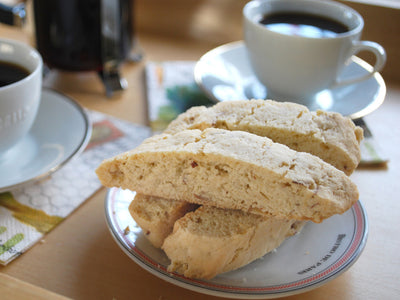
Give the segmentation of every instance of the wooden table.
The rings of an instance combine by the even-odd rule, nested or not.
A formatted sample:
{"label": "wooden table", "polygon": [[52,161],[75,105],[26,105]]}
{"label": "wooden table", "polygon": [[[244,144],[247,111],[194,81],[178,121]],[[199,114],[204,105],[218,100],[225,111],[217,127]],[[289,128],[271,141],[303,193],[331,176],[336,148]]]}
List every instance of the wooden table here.
{"label": "wooden table", "polygon": [[[74,299],[221,299],[215,297],[207,296],[178,287],[159,279],[141,268],[122,252],[111,237],[105,222],[103,206],[106,191],[103,187],[58,226],[46,236],[43,242],[36,245],[17,259],[5,267],[0,267],[0,299],[61,299],[65,296]],[[400,85],[389,84],[385,102],[379,109],[365,118],[372,131],[385,153],[390,159],[387,169],[359,169],[351,177],[359,187],[361,198],[368,215],[369,223],[369,237],[364,252],[355,264],[345,273],[320,288],[289,298],[297,299],[400,299],[400,288],[398,279],[400,275],[400,242],[398,238],[398,229],[400,225],[399,181],[400,177],[400,128],[399,124],[400,110]],[[144,81],[144,67],[147,60],[196,60],[207,51],[218,45],[218,41],[196,39],[190,40],[157,35],[139,34],[140,43],[146,54],[145,60],[139,63],[126,63],[121,70],[128,81],[129,87],[124,93],[112,99],[105,98],[103,87],[95,74],[52,72],[44,84],[72,97],[85,107],[113,115],[126,120],[147,125],[147,112]],[[0,36],[31,42],[31,37],[29,32],[0,25]]]}

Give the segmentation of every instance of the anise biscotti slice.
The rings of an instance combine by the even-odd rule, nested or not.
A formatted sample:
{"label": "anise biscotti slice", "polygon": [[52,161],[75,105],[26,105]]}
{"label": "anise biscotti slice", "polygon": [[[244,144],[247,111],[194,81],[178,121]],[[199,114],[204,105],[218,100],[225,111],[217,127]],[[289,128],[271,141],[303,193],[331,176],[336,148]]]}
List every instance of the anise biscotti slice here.
{"label": "anise biscotti slice", "polygon": [[185,130],[174,135],[162,134],[148,138],[139,147],[106,160],[99,166],[96,172],[102,184],[107,187],[119,187],[132,190],[142,194],[206,205],[235,209],[264,214],[271,214],[278,217],[319,222],[335,214],[342,213],[349,209],[358,199],[358,191],[356,185],[341,171],[317,157],[307,153],[294,151],[283,145],[273,142],[268,138],[240,131],[232,131],[210,128],[203,131],[197,130]]}
{"label": "anise biscotti slice", "polygon": [[167,237],[162,247],[171,261],[168,270],[180,273],[187,277],[209,279],[221,273],[239,268],[263,256],[276,248],[288,237],[300,230],[304,222],[277,218],[270,216],[256,215],[237,210],[223,209],[206,206],[202,206],[195,211],[188,213],[177,221],[174,226],[173,233]]}
{"label": "anise biscotti slice", "polygon": [[361,159],[359,146],[363,136],[362,128],[355,126],[350,119],[337,113],[321,111],[311,112],[303,105],[287,102],[278,102],[270,100],[243,100],[241,101],[233,101],[221,102],[209,108],[202,106],[192,108],[177,117],[166,129],[164,133],[173,133],[188,129],[198,129],[203,130],[210,127],[232,130],[240,130],[271,138],[275,142],[282,143],[295,150],[314,154],[349,175],[354,171]]}
{"label": "anise biscotti slice", "polygon": [[169,200],[161,198],[149,196],[137,193],[134,198],[129,207],[129,211],[132,217],[141,228],[145,236],[155,247],[160,248],[162,245],[166,237],[172,232],[175,221],[184,216],[188,212],[195,210],[198,206],[194,204],[182,201]]}

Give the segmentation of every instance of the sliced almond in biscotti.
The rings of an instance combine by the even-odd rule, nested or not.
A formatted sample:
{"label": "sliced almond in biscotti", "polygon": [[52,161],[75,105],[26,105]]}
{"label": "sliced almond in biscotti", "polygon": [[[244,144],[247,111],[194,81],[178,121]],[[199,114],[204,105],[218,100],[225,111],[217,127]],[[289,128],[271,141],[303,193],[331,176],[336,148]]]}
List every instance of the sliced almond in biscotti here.
{"label": "sliced almond in biscotti", "polygon": [[170,200],[136,193],[135,197],[129,207],[130,214],[136,222],[141,228],[145,236],[155,247],[160,248],[162,245],[165,239],[172,231],[175,221],[184,216],[188,212],[195,210],[198,206],[198,205],[182,201]]}
{"label": "sliced almond in biscotti", "polygon": [[240,130],[271,138],[275,142],[282,143],[295,150],[314,154],[349,175],[354,171],[360,161],[360,142],[364,136],[361,128],[356,126],[350,119],[337,113],[321,111],[311,112],[303,105],[287,102],[280,102],[269,100],[243,100],[241,101],[233,101],[221,102],[209,108],[202,106],[192,108],[177,117],[166,129],[164,133],[173,133],[188,129],[198,129],[203,130],[211,127],[232,130]]}
{"label": "sliced almond in biscotti", "polygon": [[137,148],[103,161],[96,171],[103,186],[127,188],[142,194],[206,205],[236,209],[262,214],[271,214],[278,217],[319,222],[335,214],[345,212],[358,198],[357,186],[341,171],[317,157],[307,153],[294,151],[283,145],[273,142],[268,138],[240,131],[232,131],[210,128],[203,131],[197,130],[185,130],[174,135],[162,134],[148,138]]}
{"label": "sliced almond in biscotti", "polygon": [[215,208],[215,207],[202,206],[195,211],[188,213],[177,221],[174,226],[173,233],[166,238],[162,248],[170,259],[171,263],[168,268],[169,272],[175,271],[191,278],[202,278],[209,279],[221,273],[239,268],[261,257],[277,247],[288,237],[300,230],[305,223],[293,220],[280,219],[270,216],[256,215],[237,210]]}

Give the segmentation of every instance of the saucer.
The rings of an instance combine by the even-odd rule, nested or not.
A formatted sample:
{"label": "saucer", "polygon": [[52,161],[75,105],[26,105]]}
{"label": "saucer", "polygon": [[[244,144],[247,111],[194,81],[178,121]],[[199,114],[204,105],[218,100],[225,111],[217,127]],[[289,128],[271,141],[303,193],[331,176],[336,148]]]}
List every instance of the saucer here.
{"label": "saucer", "polygon": [[[216,48],[203,55],[196,64],[194,72],[195,81],[208,97],[216,102],[223,101],[250,99],[267,99],[267,88],[259,82],[252,70],[248,57],[247,50],[243,41],[232,42]],[[383,103],[386,92],[386,87],[383,79],[379,73],[375,73],[372,77],[361,82],[336,88],[323,90],[311,99],[300,102],[311,110],[315,110],[319,109],[338,112],[353,119],[362,117],[370,113],[379,107]],[[341,75],[340,79],[352,78],[366,74],[373,69],[371,65],[356,56],[353,56]]]}
{"label": "saucer", "polygon": [[28,183],[39,180],[51,174],[59,169],[68,161],[83,150],[89,141],[91,134],[91,127],[87,116],[83,109],[73,100],[52,90],[44,89],[42,92],[42,97],[41,102],[37,116],[33,126],[27,135],[11,149],[1,155],[0,160],[0,192],[7,191],[21,186]]}
{"label": "saucer", "polygon": [[135,196],[135,192],[114,188],[110,188],[105,200],[105,214],[108,227],[117,244],[127,256],[144,269],[154,275],[172,284],[194,291],[205,294],[229,298],[264,299],[275,298],[302,293],[318,287],[335,278],[350,268],[361,254],[367,241],[368,231],[368,223],[366,213],[360,201],[354,204],[351,209],[340,215],[335,215],[318,224],[309,221],[299,233],[289,238],[275,250],[241,268],[221,274],[209,280],[187,278],[180,274],[168,272],[169,259],[161,249],[153,247],[129,213],[129,206]]}

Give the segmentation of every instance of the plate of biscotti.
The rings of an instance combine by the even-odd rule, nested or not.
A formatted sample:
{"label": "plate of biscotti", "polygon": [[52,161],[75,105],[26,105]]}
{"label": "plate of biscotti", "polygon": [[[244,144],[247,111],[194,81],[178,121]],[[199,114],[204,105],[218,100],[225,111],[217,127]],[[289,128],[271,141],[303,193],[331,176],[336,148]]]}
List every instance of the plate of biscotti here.
{"label": "plate of biscotti", "polygon": [[244,100],[219,103],[211,107],[194,107],[178,116],[163,133],[148,138],[136,148],[103,161],[96,171],[101,183],[109,189],[105,203],[106,220],[113,237],[124,252],[145,270],[173,284],[205,294],[234,298],[275,298],[304,292],[318,287],[346,271],[359,257],[366,243],[368,231],[367,215],[359,198],[358,188],[349,177],[361,159],[359,146],[364,132],[348,118],[334,112],[312,111],[299,104],[266,100]]}

